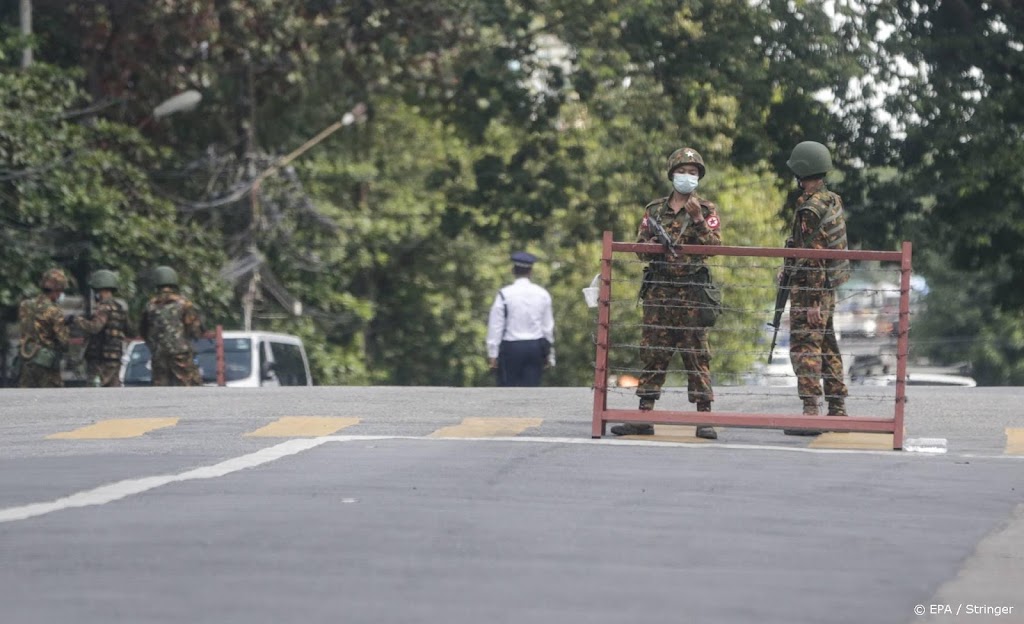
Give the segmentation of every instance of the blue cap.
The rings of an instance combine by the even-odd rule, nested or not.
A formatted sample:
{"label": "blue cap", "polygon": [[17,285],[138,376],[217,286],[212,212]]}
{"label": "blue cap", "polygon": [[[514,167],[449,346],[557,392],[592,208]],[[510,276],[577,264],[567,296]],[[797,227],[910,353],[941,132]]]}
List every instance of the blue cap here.
{"label": "blue cap", "polygon": [[535,256],[529,253],[521,251],[518,251],[511,254],[511,259],[514,266],[524,268],[531,268],[532,266],[537,260]]}

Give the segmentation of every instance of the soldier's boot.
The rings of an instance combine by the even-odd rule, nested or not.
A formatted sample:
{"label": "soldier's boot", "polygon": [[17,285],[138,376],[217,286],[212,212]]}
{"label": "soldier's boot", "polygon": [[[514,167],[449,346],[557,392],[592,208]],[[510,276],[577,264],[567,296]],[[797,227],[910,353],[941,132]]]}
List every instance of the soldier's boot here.
{"label": "soldier's boot", "polygon": [[[631,435],[654,435],[654,425],[641,423],[622,423],[624,424],[614,426],[610,428],[611,433],[618,436]],[[656,399],[645,397],[640,399],[639,408],[642,411],[648,411],[653,410]]]}
{"label": "soldier's boot", "polygon": [[[817,399],[803,399],[803,414],[816,416],[820,415],[820,408]],[[800,428],[798,429],[784,429],[784,435],[805,436],[815,436],[820,435],[821,430]]]}
{"label": "soldier's boot", "polygon": [[834,398],[828,399],[828,406],[827,415],[832,416],[848,416],[845,406],[844,398],[840,397],[838,398]]}
{"label": "soldier's boot", "polygon": [[[718,437],[715,429],[711,426],[696,426],[696,437],[706,439],[714,440]],[[711,401],[697,401],[697,412],[711,412]]]}

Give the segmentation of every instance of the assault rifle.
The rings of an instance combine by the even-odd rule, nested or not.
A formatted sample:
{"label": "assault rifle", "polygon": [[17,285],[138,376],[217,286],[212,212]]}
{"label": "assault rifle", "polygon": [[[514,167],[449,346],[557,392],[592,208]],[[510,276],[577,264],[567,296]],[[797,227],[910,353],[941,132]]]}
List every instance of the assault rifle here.
{"label": "assault rifle", "polygon": [[[665,248],[668,253],[673,257],[679,257],[674,247],[674,242],[662,225],[648,214],[647,219],[648,224],[653,228],[657,239]],[[646,294],[654,283],[655,277],[655,270],[649,265],[644,268],[642,284],[638,294],[637,306],[644,299]]]}
{"label": "assault rifle", "polygon": [[674,242],[658,220],[649,217],[648,221],[655,230],[656,238],[663,244],[667,251],[674,257],[679,257],[674,247]]}
{"label": "assault rifle", "polygon": [[[768,323],[768,326],[773,327],[774,331],[768,358],[768,364],[772,363],[774,350],[785,307],[790,295],[790,285],[792,274],[792,259],[787,258],[784,263],[783,270],[779,280],[774,309],[774,316],[772,321]],[[788,243],[786,247],[792,247]]]}

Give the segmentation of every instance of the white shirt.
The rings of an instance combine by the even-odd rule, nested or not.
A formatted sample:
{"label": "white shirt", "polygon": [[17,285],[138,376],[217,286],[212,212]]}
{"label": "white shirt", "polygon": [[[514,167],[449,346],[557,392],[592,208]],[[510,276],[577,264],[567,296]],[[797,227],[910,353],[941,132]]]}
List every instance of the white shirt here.
{"label": "white shirt", "polygon": [[489,358],[497,358],[501,341],[516,341],[546,339],[552,346],[548,359],[549,364],[555,365],[554,340],[554,325],[551,297],[547,290],[540,286],[532,283],[528,277],[519,277],[512,284],[501,289],[495,299],[490,310],[486,345]]}

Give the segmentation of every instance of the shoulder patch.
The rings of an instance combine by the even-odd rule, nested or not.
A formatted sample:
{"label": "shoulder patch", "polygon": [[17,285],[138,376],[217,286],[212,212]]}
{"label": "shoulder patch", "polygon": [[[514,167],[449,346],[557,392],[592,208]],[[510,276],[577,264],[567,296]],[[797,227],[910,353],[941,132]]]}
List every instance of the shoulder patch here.
{"label": "shoulder patch", "polygon": [[705,219],[707,226],[711,229],[718,229],[720,226],[720,220],[716,214],[712,214]]}

